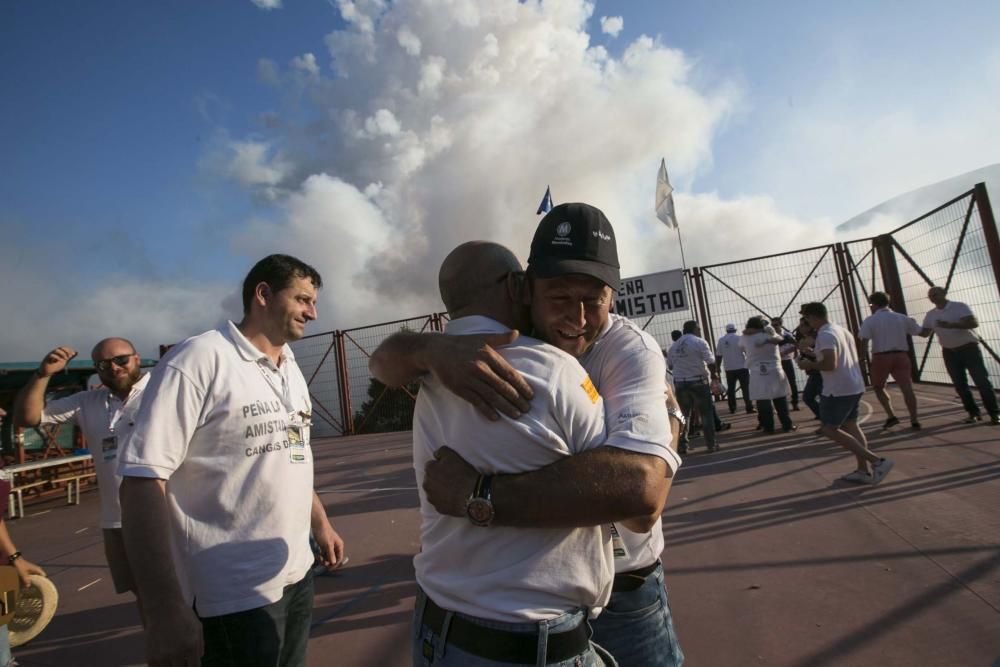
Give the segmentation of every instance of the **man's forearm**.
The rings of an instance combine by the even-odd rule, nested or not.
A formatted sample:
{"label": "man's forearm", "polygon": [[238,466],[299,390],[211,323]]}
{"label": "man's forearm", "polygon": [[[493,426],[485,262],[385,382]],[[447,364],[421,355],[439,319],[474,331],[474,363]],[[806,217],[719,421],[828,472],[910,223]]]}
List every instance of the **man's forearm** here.
{"label": "man's forearm", "polygon": [[165,493],[166,482],[160,479],[125,477],[120,488],[123,534],[127,555],[144,609],[153,614],[170,609],[172,605],[185,605],[173,563],[174,558],[170,548],[170,520]]}
{"label": "man's forearm", "polygon": [[328,523],[328,519],[326,509],[317,493],[314,490],[310,516],[311,527],[314,533],[321,527]]}
{"label": "man's forearm", "polygon": [[42,377],[34,373],[28,383],[17,395],[12,411],[14,424],[18,427],[33,427],[39,425],[44,405],[44,397],[49,381],[49,377]]}
{"label": "man's forearm", "polygon": [[399,387],[415,381],[430,370],[426,356],[427,350],[432,338],[441,334],[427,333],[418,333],[402,331],[394,334],[381,343],[369,359],[369,369],[373,376],[388,387]]}
{"label": "man's forearm", "polygon": [[580,527],[638,518],[653,519],[661,513],[669,485],[671,472],[665,461],[656,456],[635,453],[609,446],[603,446],[564,459],[535,471],[520,474],[495,476],[493,482],[494,524],[527,527]]}

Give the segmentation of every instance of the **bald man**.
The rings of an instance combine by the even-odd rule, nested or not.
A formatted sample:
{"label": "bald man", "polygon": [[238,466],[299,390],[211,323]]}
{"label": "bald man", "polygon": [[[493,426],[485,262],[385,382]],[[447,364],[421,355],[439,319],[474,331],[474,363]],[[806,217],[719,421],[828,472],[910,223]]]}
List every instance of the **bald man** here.
{"label": "bald man", "polygon": [[[514,475],[537,469],[602,445],[606,438],[604,403],[586,372],[572,356],[542,341],[523,336],[497,350],[535,389],[531,407],[521,418],[490,421],[469,403],[450,392],[434,374],[425,375],[417,400],[413,423],[414,466],[421,500],[421,549],[413,561],[419,589],[415,608],[413,664],[455,667],[515,664],[606,665],[607,654],[591,641],[586,619],[606,604],[611,592],[614,568],[610,524],[526,527],[494,520],[490,489],[495,475]],[[444,261],[439,272],[440,294],[450,316],[448,335],[504,335],[528,325],[528,313],[522,296],[525,278],[518,260],[509,250],[495,243],[476,241],[457,246]],[[478,480],[463,517],[450,516],[436,510],[423,486],[426,464],[438,457],[446,444],[478,470]]]}
{"label": "bald man", "polygon": [[80,428],[92,453],[100,497],[100,526],[103,531],[106,557],[116,592],[120,594],[128,591],[137,592],[124,550],[121,527],[121,512],[118,493],[121,478],[117,472],[117,456],[119,447],[132,427],[149,376],[140,372],[140,358],[131,342],[122,338],[107,338],[94,345],[91,356],[103,386],[97,390],[81,392],[45,403],[45,394],[50,378],[63,369],[78,354],[73,348],[64,346],[54,349],[43,359],[34,375],[18,395],[13,412],[15,426],[28,427],[50,424],[74,423]]}

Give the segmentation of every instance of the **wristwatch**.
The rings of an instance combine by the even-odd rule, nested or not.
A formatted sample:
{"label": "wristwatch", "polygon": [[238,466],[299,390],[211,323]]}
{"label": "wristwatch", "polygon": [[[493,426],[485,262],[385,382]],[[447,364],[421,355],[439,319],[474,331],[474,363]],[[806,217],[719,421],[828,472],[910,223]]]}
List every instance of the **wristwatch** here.
{"label": "wristwatch", "polygon": [[16,551],[9,555],[7,559],[9,565],[13,565],[16,560],[22,558],[22,554],[20,551]]}
{"label": "wristwatch", "polygon": [[682,411],[679,409],[668,406],[668,415],[678,420],[681,425],[686,425],[686,419]]}
{"label": "wristwatch", "polygon": [[480,475],[472,493],[466,502],[466,515],[475,526],[488,527],[493,521],[495,514],[492,498],[492,475]]}

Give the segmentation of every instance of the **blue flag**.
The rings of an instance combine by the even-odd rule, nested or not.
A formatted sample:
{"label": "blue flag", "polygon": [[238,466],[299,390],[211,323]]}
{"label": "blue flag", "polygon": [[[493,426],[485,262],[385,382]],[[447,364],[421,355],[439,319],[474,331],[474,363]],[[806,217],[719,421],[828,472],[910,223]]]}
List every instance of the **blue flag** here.
{"label": "blue flag", "polygon": [[553,208],[553,202],[549,186],[547,186],[546,191],[536,212],[537,216],[548,212]]}

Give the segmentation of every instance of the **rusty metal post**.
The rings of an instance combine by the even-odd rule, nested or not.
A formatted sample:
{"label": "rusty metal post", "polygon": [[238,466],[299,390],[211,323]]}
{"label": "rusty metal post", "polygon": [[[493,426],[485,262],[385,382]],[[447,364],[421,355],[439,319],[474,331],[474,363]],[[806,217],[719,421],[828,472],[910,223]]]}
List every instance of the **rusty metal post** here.
{"label": "rusty metal post", "polygon": [[342,435],[354,435],[353,415],[350,397],[350,382],[348,373],[343,331],[338,330],[334,332],[336,351],[336,367],[337,381],[340,397],[340,407],[344,431]]}
{"label": "rusty metal post", "polygon": [[996,286],[1000,291],[1000,237],[998,233],[996,223],[985,184],[981,182],[974,186],[973,194],[979,214],[985,241],[992,266]]}
{"label": "rusty metal post", "polygon": [[709,333],[709,338],[711,338],[711,332],[707,307],[707,301],[704,288],[703,276],[699,268],[695,267],[692,271],[692,281],[695,287],[695,291],[697,295],[697,306],[700,319],[705,331]]}
{"label": "rusty metal post", "polygon": [[[903,314],[908,314],[906,302],[898,269],[894,248],[895,243],[891,234],[884,234],[877,237],[873,241],[879,261],[885,290],[890,299],[893,310]],[[908,339],[908,353],[911,364],[911,376],[914,381],[919,381],[919,370],[914,346],[911,339]]]}
{"label": "rusty metal post", "polygon": [[833,246],[834,261],[842,303],[846,321],[845,325],[853,334],[864,381],[866,385],[870,384],[869,359],[863,353],[864,349],[860,342],[858,334],[860,327],[856,307],[852,307],[852,302],[847,284],[850,279],[850,270],[842,244],[838,243]]}

